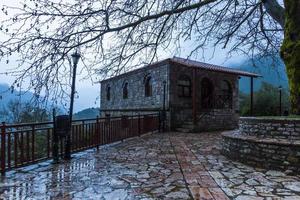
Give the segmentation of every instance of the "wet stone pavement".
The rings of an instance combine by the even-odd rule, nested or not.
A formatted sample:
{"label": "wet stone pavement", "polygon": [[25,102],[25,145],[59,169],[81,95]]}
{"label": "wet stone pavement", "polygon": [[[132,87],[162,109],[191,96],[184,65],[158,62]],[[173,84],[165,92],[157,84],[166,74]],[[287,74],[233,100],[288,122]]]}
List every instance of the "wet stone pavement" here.
{"label": "wet stone pavement", "polygon": [[6,177],[2,177],[0,181],[0,199],[79,199],[83,200],[92,199],[114,200],[123,199],[211,199],[219,200],[228,199],[238,199],[242,200],[255,199],[300,199],[300,176],[290,176],[278,171],[256,169],[228,159],[220,154],[220,147],[221,137],[219,132],[194,134],[172,133],[151,134],[112,145],[101,147],[98,151],[94,149],[75,154],[71,161],[53,165],[50,161],[26,167],[7,173]]}

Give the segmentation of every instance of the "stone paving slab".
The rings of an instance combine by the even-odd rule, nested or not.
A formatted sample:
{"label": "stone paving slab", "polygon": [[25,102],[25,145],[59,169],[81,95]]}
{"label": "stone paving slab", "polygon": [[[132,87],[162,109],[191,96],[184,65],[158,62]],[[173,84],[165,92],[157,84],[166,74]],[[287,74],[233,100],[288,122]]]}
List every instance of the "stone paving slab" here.
{"label": "stone paving slab", "polygon": [[102,200],[157,199],[211,199],[215,200],[236,199],[300,199],[300,176],[289,176],[277,171],[257,169],[230,160],[220,154],[220,143],[221,139],[220,132],[214,133],[202,133],[196,134],[184,133],[169,133],[153,134],[129,140],[113,145],[101,147],[99,151],[94,149],[75,154],[71,161],[53,165],[50,161],[26,167],[10,172],[0,179],[0,199],[98,199]]}

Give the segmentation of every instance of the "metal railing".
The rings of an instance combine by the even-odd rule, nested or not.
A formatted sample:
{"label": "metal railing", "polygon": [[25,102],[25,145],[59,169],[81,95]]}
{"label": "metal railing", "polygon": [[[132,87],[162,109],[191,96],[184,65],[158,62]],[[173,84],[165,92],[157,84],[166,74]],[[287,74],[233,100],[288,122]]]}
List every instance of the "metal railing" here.
{"label": "metal railing", "polygon": [[[5,124],[4,122],[0,125],[1,135],[0,139],[1,141],[0,152],[1,150],[0,169],[2,174],[9,170],[52,158],[53,154],[53,122],[18,124]],[[160,130],[160,118],[158,113],[156,114],[150,114],[121,117],[99,118],[93,119],[75,120],[72,122],[71,141],[71,152],[76,152],[106,144],[117,142],[130,137],[139,136],[143,134]],[[60,139],[59,152],[62,156],[64,147],[64,141]]]}

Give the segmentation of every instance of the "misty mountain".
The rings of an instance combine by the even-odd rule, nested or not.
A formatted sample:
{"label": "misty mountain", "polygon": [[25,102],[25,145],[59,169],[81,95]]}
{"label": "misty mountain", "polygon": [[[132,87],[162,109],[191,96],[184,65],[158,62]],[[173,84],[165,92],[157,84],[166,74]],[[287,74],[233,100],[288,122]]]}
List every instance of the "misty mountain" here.
{"label": "misty mountain", "polygon": [[[285,66],[282,60],[278,57],[277,57],[275,63],[273,59],[269,57],[264,57],[266,58],[255,58],[252,60],[245,60],[238,63],[235,63],[230,65],[231,67],[259,74],[263,76],[264,77],[256,78],[254,80],[254,89],[255,91],[259,90],[260,87],[262,82],[266,82],[276,87],[279,87],[280,85],[284,88],[288,88],[288,80],[287,78]],[[242,77],[239,82],[239,86],[241,91],[245,93],[249,93],[250,91],[250,78],[246,77]]]}
{"label": "misty mountain", "polygon": [[1,110],[3,106],[4,108],[8,103],[8,102],[12,101],[17,100],[23,103],[30,101],[33,96],[33,93],[30,92],[18,91],[14,89],[11,89],[9,85],[4,83],[0,83],[0,108]]}

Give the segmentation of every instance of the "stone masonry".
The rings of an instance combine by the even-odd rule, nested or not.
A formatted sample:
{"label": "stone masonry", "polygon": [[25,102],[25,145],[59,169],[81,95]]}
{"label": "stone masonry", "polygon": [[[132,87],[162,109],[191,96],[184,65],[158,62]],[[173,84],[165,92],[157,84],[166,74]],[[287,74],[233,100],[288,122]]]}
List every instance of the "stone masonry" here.
{"label": "stone masonry", "polygon": [[284,119],[272,119],[250,118],[240,118],[240,130],[223,132],[223,148],[222,153],[232,159],[244,162],[253,166],[286,171],[288,173],[300,173],[300,120]]}
{"label": "stone masonry", "polygon": [[[163,81],[167,81],[167,89],[169,84],[168,79],[168,72],[169,66],[165,64],[160,65],[154,65],[150,67],[146,67],[105,80],[101,82],[101,109],[139,109],[161,109],[163,106]],[[153,95],[145,98],[144,84],[144,80],[147,76],[151,76],[152,82],[152,91]],[[123,87],[124,83],[128,83],[128,99],[123,99],[122,92]],[[109,100],[106,99],[106,89],[109,85],[111,88],[111,99]],[[166,94],[166,102],[168,102],[168,97]]]}
{"label": "stone masonry", "polygon": [[281,139],[300,140],[300,119],[276,119],[264,118],[266,119],[251,117],[241,117],[239,121],[239,129],[243,134],[251,136],[256,136],[260,138],[268,138]]}

